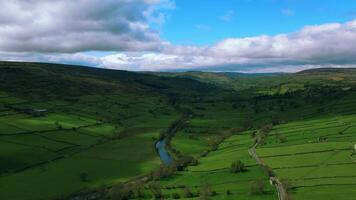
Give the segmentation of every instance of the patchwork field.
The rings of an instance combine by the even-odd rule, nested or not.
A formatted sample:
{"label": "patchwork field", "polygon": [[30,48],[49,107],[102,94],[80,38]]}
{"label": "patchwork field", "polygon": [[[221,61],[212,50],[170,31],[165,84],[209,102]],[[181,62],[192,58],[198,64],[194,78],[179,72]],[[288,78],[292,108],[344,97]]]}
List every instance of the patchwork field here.
{"label": "patchwork field", "polygon": [[266,144],[257,149],[257,153],[276,173],[278,177],[286,179],[291,183],[291,194],[294,199],[352,199],[356,194],[353,189],[356,185],[356,157],[351,155],[355,152],[354,146],[356,143],[355,127],[356,127],[356,115],[343,116],[329,117],[312,120],[307,120],[275,126],[269,135]]}
{"label": "patchwork field", "polygon": [[[293,200],[326,199],[354,199],[356,183],[355,157],[356,129],[356,71],[343,69],[306,71],[301,73],[264,76],[233,73],[208,73],[198,72],[176,73],[142,73],[50,64],[0,62],[0,200],[15,200],[62,199],[67,200],[89,199],[96,200],[144,199],[162,198],[169,199],[277,199],[277,190],[273,183],[281,179]],[[248,149],[258,143],[257,154],[272,170],[266,166],[262,167],[249,155]],[[170,155],[174,161],[168,165],[160,159],[155,146],[157,141],[164,145],[157,150]]]}
{"label": "patchwork field", "polygon": [[[170,107],[156,101],[157,99],[146,99],[142,101],[132,102],[135,106],[128,104],[124,106],[109,106],[115,101],[115,97],[107,97],[105,101],[100,99],[100,97],[83,98],[80,103],[68,104],[60,102],[49,102],[41,104],[9,98],[12,102],[3,103],[4,107],[0,116],[0,199],[23,200],[25,195],[28,200],[50,199],[68,195],[81,190],[95,188],[128,180],[151,171],[159,167],[161,162],[154,148],[154,142],[159,136],[178,116]],[[47,110],[45,114],[36,117],[23,108],[35,108],[39,106]],[[123,97],[118,97],[117,101],[124,103]],[[91,105],[95,105],[95,109],[91,110]],[[125,119],[116,122],[124,116]],[[103,105],[96,105],[98,101]],[[169,115],[163,114],[169,112]]]}
{"label": "patchwork field", "polygon": [[[232,136],[224,141],[217,150],[211,152],[206,156],[199,159],[199,164],[196,166],[190,166],[184,171],[178,172],[171,177],[160,180],[163,196],[167,199],[172,199],[179,196],[179,199],[199,199],[199,197],[187,197],[187,190],[197,195],[203,186],[208,185],[212,191],[217,192],[209,199],[275,199],[277,198],[274,186],[269,185],[268,177],[249,155],[247,149],[253,142],[249,132],[244,132],[244,133]],[[262,181],[265,187],[265,192],[262,194],[251,194],[251,184],[256,181]],[[238,160],[241,160],[245,165],[245,171],[238,173],[230,173],[230,167],[233,162]],[[146,195],[149,196],[149,192],[147,191]]]}

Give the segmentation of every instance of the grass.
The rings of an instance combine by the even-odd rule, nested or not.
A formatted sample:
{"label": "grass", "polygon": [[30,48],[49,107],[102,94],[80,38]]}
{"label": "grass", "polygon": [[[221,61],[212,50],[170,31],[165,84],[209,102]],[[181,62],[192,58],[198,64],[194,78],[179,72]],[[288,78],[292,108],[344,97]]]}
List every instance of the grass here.
{"label": "grass", "polygon": [[[291,179],[293,186],[292,195],[294,199],[348,199],[354,195],[355,178],[354,162],[350,157],[356,138],[356,109],[355,70],[319,70],[283,75],[248,75],[229,73],[207,73],[189,72],[182,74],[139,73],[49,64],[0,62],[0,199],[23,200],[47,199],[56,198],[87,189],[95,189],[103,185],[108,186],[129,180],[158,168],[161,162],[154,149],[154,142],[183,112],[192,116],[187,125],[174,136],[171,145],[186,155],[197,157],[199,163],[160,181],[164,195],[169,199],[173,193],[179,193],[183,199],[183,185],[196,192],[205,184],[209,184],[218,193],[212,199],[277,199],[275,188],[268,183],[268,178],[248,154],[247,150],[253,142],[252,131],[270,123],[275,124],[266,143],[256,151],[272,168],[280,178]],[[262,195],[250,195],[250,183],[262,179],[266,186],[266,193]],[[230,164],[239,159],[247,166],[243,173],[230,174]],[[201,153],[213,147],[214,143],[228,135],[232,135],[206,156],[200,157]],[[47,109],[48,113],[41,117],[35,117],[25,111],[29,109]],[[88,181],[83,181],[79,176],[83,173],[88,174]],[[281,136],[285,138],[284,142],[279,141]],[[150,193],[146,187],[145,194]]]}
{"label": "grass", "polygon": [[[350,158],[350,154],[354,151],[353,147],[356,141],[352,135],[353,128],[356,124],[356,115],[344,115],[346,116],[328,117],[324,117],[311,120],[297,121],[274,127],[268,139],[266,144],[260,147],[257,152],[268,165],[274,169],[278,177],[282,178],[291,179],[294,189],[291,193],[294,199],[303,199],[311,197],[309,193],[313,191],[318,195],[312,199],[322,199],[326,197],[329,199],[347,199],[353,194],[350,190],[351,185],[356,185],[354,177],[356,177],[355,169],[355,162]],[[286,137],[288,141],[280,144],[274,136],[281,133]],[[335,186],[338,192],[331,192],[326,189]]]}
{"label": "grass", "polygon": [[[173,176],[173,177],[161,180],[164,195],[168,197],[173,193],[178,193],[183,197],[183,190],[178,188],[183,185],[188,188],[197,193],[203,184],[209,184],[213,190],[219,194],[211,199],[276,199],[276,194],[273,187],[269,185],[267,176],[263,172],[255,163],[253,159],[249,157],[247,150],[248,146],[253,142],[248,132],[239,135],[235,135],[229,138],[222,143],[217,150],[210,153],[205,157],[201,158],[198,165],[189,167],[186,171],[180,172]],[[250,183],[255,180],[263,180],[266,187],[266,193],[262,195],[254,195],[250,194]],[[246,171],[241,173],[233,174],[230,173],[230,166],[232,162],[240,159],[246,166]],[[232,194],[225,194],[228,189]]]}
{"label": "grass", "polygon": [[[116,140],[81,151],[71,156],[27,170],[14,174],[5,175],[0,178],[0,189],[2,199],[23,199],[25,194],[27,199],[48,199],[71,193],[86,188],[91,188],[103,185],[109,185],[121,181],[125,181],[131,178],[148,172],[156,168],[160,165],[160,161],[155,152],[152,142],[152,137],[156,137],[159,132],[146,132],[121,140]],[[80,173],[87,173],[89,178],[87,182],[80,181]],[[137,151],[137,149],[144,149],[144,151]]]}
{"label": "grass", "polygon": [[208,144],[205,138],[196,136],[193,134],[185,134],[181,132],[177,134],[176,134],[173,140],[172,141],[172,146],[176,149],[180,150],[183,154],[195,156],[197,156],[203,152],[208,149]]}

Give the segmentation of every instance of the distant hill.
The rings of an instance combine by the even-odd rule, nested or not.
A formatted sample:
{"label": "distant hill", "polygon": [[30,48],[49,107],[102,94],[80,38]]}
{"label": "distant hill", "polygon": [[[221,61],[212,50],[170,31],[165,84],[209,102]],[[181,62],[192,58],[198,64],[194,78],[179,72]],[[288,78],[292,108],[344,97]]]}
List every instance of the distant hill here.
{"label": "distant hill", "polygon": [[79,66],[43,63],[13,62],[0,62],[0,90],[17,95],[28,97],[41,98],[60,98],[73,97],[82,95],[95,94],[120,93],[133,93],[158,92],[162,94],[187,94],[198,95],[207,95],[221,90],[219,87],[189,78],[181,77],[170,77],[158,76],[151,74],[131,72],[127,71],[104,69]]}

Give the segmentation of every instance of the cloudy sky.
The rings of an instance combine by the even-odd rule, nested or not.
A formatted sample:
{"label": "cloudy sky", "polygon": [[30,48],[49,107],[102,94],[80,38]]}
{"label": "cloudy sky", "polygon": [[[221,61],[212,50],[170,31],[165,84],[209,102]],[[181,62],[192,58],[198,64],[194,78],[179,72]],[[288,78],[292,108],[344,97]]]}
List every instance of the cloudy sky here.
{"label": "cloudy sky", "polygon": [[192,0],[55,0],[0,0],[0,60],[32,61],[87,65],[96,67],[140,71],[177,71],[194,70],[217,71],[259,72],[290,72],[319,67],[356,67],[356,0],[314,0]]}

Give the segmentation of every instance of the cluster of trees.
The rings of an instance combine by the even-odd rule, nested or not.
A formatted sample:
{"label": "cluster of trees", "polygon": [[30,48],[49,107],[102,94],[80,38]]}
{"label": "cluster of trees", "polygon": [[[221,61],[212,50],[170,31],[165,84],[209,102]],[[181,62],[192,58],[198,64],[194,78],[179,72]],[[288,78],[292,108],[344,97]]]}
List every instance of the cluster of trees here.
{"label": "cluster of trees", "polygon": [[237,173],[245,171],[245,167],[244,163],[240,160],[236,160],[238,161],[234,161],[231,165],[230,170],[231,173]]}
{"label": "cluster of trees", "polygon": [[[127,184],[120,183],[111,188],[109,194],[108,198],[114,200],[125,200],[139,198],[144,198],[165,199],[166,197],[162,191],[162,187],[159,181],[154,181],[150,183],[146,188],[143,183],[138,181],[138,182]],[[190,188],[184,185],[178,186],[177,187],[173,186],[166,186],[166,189],[173,189],[182,188],[182,193],[175,192],[170,195],[171,199],[190,198],[195,198],[199,197],[199,199],[204,200],[208,200],[212,197],[219,194],[214,190],[212,188],[208,183],[203,183],[198,191],[194,191]],[[232,194],[230,190],[226,190],[226,195],[230,195]]]}
{"label": "cluster of trees", "polygon": [[264,126],[263,126],[260,131],[258,135],[256,136],[258,137],[257,140],[261,146],[262,145],[265,144],[267,140],[267,136],[268,137],[270,132],[272,131],[273,125],[274,124],[268,124]]}
{"label": "cluster of trees", "polygon": [[276,140],[276,142],[280,143],[284,143],[288,141],[287,137],[285,135],[278,132],[275,134]]}
{"label": "cluster of trees", "polygon": [[[144,186],[142,182],[139,181],[131,184],[127,184],[121,183],[117,184],[110,189],[109,194],[110,199],[117,200],[126,200],[136,198],[143,198],[144,196]],[[156,192],[151,194],[159,194],[160,190],[160,186],[153,185],[152,187],[152,191],[153,191]]]}

